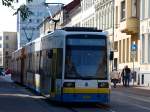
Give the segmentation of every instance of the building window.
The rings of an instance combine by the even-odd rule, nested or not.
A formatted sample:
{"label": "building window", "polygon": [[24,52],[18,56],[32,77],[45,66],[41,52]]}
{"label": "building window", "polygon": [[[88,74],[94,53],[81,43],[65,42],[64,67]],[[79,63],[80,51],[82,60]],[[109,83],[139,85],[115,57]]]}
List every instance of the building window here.
{"label": "building window", "polygon": [[9,40],[9,36],[6,36],[6,40]]}
{"label": "building window", "polygon": [[125,20],[125,1],[122,1],[121,4],[121,21]]}
{"label": "building window", "polygon": [[116,17],[115,22],[116,20],[115,28],[118,28],[118,6],[116,6]]}
{"label": "building window", "polygon": [[0,56],[0,65],[2,65],[2,58]]}
{"label": "building window", "polygon": [[40,21],[40,19],[37,19],[37,23],[41,22]]}
{"label": "building window", "polygon": [[119,40],[119,63],[121,63],[121,55],[122,57],[121,52],[122,51],[121,48],[122,48],[121,45],[121,40]]}
{"label": "building window", "polygon": [[0,59],[2,56],[2,52],[0,50]]}
{"label": "building window", "polygon": [[6,50],[5,55],[8,55],[8,51],[7,52]]}
{"label": "building window", "polygon": [[148,16],[150,19],[150,0],[148,0],[149,4],[148,2]]}
{"label": "building window", "polygon": [[123,52],[122,58],[122,62],[125,63],[125,54],[126,56],[125,48],[126,50],[125,43],[125,39],[123,39],[123,50],[122,54]]}
{"label": "building window", "polygon": [[137,0],[133,0],[131,1],[132,3],[132,10],[131,8],[132,12],[132,17],[137,17]]}
{"label": "building window", "polygon": [[150,34],[148,34],[148,63],[150,63]]}
{"label": "building window", "polygon": [[0,40],[2,40],[2,37],[0,35]]}
{"label": "building window", "polygon": [[9,48],[9,46],[7,42],[5,45],[6,48]]}
{"label": "building window", "polygon": [[145,57],[145,36],[146,35],[142,34],[142,62],[141,63],[143,64],[145,60],[144,61]]}
{"label": "building window", "polygon": [[141,0],[141,19],[144,19],[145,17],[145,0]]}
{"label": "building window", "polygon": [[0,48],[2,48],[2,44],[0,44]]}
{"label": "building window", "polygon": [[126,62],[129,62],[129,51],[130,53],[129,48],[130,44],[128,43],[130,43],[129,38],[127,38],[126,43],[127,47],[126,48]]}
{"label": "building window", "polygon": [[118,51],[118,41],[115,41],[114,44],[114,50],[117,51]]}
{"label": "building window", "polygon": [[32,19],[29,19],[29,23],[33,22],[32,21]]}

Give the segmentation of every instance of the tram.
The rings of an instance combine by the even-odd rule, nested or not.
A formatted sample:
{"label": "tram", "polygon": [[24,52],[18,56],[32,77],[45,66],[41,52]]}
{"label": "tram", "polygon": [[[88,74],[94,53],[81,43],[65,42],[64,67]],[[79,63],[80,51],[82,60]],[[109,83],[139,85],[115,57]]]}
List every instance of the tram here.
{"label": "tram", "polygon": [[40,37],[12,53],[12,79],[16,82],[26,86],[46,96],[52,100],[64,102],[91,102],[109,104],[110,102],[110,87],[109,72],[108,39],[106,33],[103,32],[94,28],[74,27],[66,27],[64,28],[55,30],[55,31],[48,34],[42,37]]}

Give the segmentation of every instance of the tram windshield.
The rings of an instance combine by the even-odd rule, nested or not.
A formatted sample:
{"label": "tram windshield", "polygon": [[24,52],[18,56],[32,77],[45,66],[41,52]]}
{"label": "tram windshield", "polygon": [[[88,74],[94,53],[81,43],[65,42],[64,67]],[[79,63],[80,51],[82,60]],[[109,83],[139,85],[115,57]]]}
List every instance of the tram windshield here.
{"label": "tram windshield", "polygon": [[105,38],[99,39],[97,39],[94,35],[92,39],[89,39],[92,37],[90,36],[87,37],[91,37],[89,38],[83,39],[82,40],[80,35],[80,39],[72,38],[68,38],[67,42],[66,51],[66,56],[65,73],[65,78],[74,79],[72,78],[79,79],[107,79],[107,51],[106,42]]}

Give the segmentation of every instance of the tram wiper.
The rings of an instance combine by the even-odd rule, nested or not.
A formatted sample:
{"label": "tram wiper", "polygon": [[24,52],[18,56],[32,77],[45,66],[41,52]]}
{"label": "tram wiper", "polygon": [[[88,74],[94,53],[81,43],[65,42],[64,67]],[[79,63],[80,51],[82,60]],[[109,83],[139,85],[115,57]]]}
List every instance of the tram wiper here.
{"label": "tram wiper", "polygon": [[85,76],[84,78],[89,80],[93,80],[93,76]]}
{"label": "tram wiper", "polygon": [[76,74],[77,78],[84,79],[84,77],[78,73]]}
{"label": "tram wiper", "polygon": [[93,76],[84,76],[84,77],[78,74],[79,78],[83,80],[92,80],[93,78]]}

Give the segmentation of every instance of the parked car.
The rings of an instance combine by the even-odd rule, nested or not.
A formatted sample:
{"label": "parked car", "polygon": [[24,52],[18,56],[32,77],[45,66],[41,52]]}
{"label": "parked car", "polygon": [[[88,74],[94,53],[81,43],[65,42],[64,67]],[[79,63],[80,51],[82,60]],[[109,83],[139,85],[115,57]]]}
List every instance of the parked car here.
{"label": "parked car", "polygon": [[12,73],[11,70],[12,69],[7,68],[5,71],[6,76],[7,75]]}

